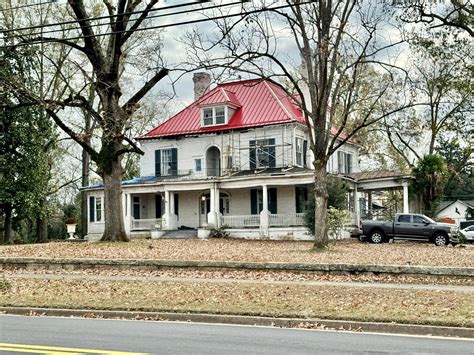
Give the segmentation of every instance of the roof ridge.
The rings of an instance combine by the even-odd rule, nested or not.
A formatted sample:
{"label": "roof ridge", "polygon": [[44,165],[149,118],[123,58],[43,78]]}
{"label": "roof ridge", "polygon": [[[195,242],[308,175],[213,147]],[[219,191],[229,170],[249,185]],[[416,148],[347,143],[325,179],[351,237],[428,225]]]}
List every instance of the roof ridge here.
{"label": "roof ridge", "polygon": [[281,101],[278,96],[270,86],[268,82],[265,79],[264,83],[267,87],[274,98],[278,104],[280,106],[290,119],[294,120],[295,119],[286,108]]}

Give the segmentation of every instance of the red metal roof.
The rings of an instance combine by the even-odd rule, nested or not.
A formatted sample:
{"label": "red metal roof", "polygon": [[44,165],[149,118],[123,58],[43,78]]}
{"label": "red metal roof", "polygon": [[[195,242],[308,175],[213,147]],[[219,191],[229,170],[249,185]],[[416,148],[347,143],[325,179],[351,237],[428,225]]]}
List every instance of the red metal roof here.
{"label": "red metal roof", "polygon": [[[298,107],[279,85],[269,80],[255,79],[221,84],[204,95],[198,100],[138,139],[148,139],[171,136],[221,131],[293,122],[305,123],[302,113]],[[201,106],[219,104],[231,104],[238,107],[226,125],[206,127],[201,127]]]}
{"label": "red metal roof", "polygon": [[[250,80],[220,84],[205,94],[199,99],[163,123],[137,139],[150,139],[163,137],[223,131],[234,129],[247,128],[292,122],[306,123],[300,108],[284,90],[281,86],[270,80],[253,79]],[[201,127],[201,106],[224,104],[232,106],[236,109],[226,125]],[[337,129],[331,127],[331,134],[336,135]],[[341,132],[338,137],[344,139],[348,136]],[[352,139],[348,139],[350,143],[355,143]]]}
{"label": "red metal roof", "polygon": [[214,105],[219,104],[230,104],[231,106],[240,107],[242,106],[236,95],[232,92],[221,87],[217,87],[216,89],[211,91],[209,95],[205,95],[198,101],[198,106]]}

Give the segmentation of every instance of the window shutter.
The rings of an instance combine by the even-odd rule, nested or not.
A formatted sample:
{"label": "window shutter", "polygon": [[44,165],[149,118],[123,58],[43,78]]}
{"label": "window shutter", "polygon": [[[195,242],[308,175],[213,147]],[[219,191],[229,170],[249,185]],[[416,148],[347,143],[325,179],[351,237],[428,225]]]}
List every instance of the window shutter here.
{"label": "window shutter", "polygon": [[269,188],[268,191],[269,198],[268,205],[268,210],[269,210],[271,214],[277,214],[277,189],[275,188]]}
{"label": "window shutter", "polygon": [[95,200],[94,196],[90,196],[89,199],[89,218],[90,222],[95,222]]}
{"label": "window shutter", "polygon": [[305,140],[303,142],[303,166],[306,167],[307,167],[307,148],[308,142],[309,141]]}
{"label": "window shutter", "polygon": [[295,186],[295,207],[296,213],[301,213],[301,201],[300,196],[301,192],[301,188],[297,186]]}
{"label": "window shutter", "polygon": [[338,159],[338,173],[340,174],[344,173],[344,153],[340,151],[339,151],[337,155]]}
{"label": "window shutter", "polygon": [[268,147],[269,161],[269,167],[274,167],[276,166],[275,147],[275,140],[276,139],[272,138],[267,140],[269,141],[267,142],[270,147]]}
{"label": "window shutter", "polygon": [[250,170],[252,170],[256,169],[256,155],[255,140],[253,140],[249,141],[250,150],[249,153],[250,166]]}
{"label": "window shutter", "polygon": [[157,194],[156,196],[155,194],[155,218],[161,218],[162,216],[162,196],[161,194]]}
{"label": "window shutter", "polygon": [[155,176],[160,176],[161,174],[161,150],[155,150]]}
{"label": "window shutter", "polygon": [[177,162],[178,156],[177,158],[178,153],[177,152],[177,148],[172,148],[171,151],[171,157],[170,170],[170,174],[173,175],[178,175],[178,168],[177,170],[178,164],[178,160]]}
{"label": "window shutter", "polygon": [[257,193],[258,195],[258,190],[256,189],[252,189],[250,190],[251,204],[251,214],[253,215],[258,214],[258,198]]}
{"label": "window shutter", "polygon": [[178,193],[174,193],[174,211],[173,211],[176,216],[179,216],[179,197]]}
{"label": "window shutter", "polygon": [[352,173],[352,154],[348,154],[350,153],[346,154],[346,173]]}

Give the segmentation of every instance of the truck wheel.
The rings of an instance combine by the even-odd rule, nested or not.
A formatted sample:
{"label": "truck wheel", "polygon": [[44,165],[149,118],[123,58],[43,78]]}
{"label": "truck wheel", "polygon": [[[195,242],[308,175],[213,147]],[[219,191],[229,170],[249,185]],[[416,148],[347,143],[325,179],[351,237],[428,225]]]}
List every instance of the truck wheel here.
{"label": "truck wheel", "polygon": [[436,246],[444,246],[448,244],[449,242],[448,238],[446,235],[439,233],[441,234],[437,234],[433,237],[433,241]]}
{"label": "truck wheel", "polygon": [[385,238],[384,233],[378,230],[374,230],[376,231],[372,231],[369,235],[369,239],[371,243],[378,244],[383,243]]}

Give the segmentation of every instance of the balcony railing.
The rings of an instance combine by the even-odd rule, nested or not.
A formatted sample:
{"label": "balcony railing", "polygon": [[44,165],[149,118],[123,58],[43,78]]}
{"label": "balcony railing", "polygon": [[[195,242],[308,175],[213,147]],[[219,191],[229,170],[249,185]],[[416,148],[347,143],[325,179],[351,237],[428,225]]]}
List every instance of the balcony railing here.
{"label": "balcony railing", "polygon": [[260,225],[260,215],[224,215],[221,220],[221,224],[228,227],[233,228],[259,227]]}
{"label": "balcony railing", "polygon": [[279,226],[283,227],[290,226],[302,226],[305,224],[304,219],[304,213],[286,213],[284,214],[270,214],[269,217],[269,226]]}
{"label": "balcony railing", "polygon": [[132,228],[131,228],[133,231],[146,230],[162,229],[162,219],[132,219]]}

